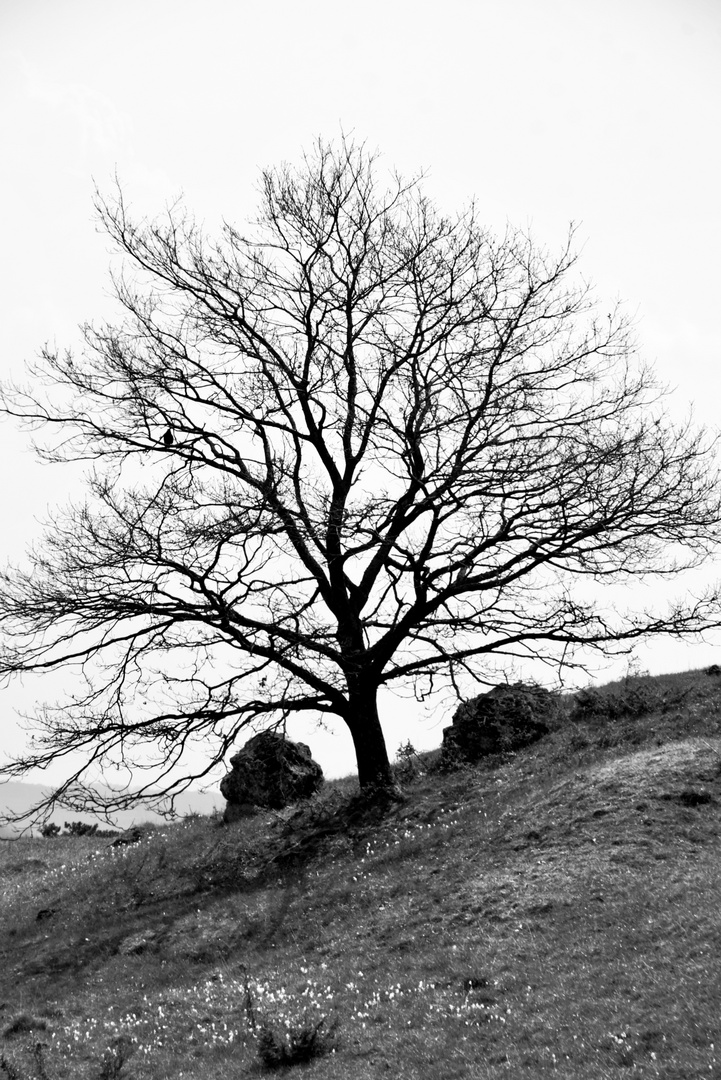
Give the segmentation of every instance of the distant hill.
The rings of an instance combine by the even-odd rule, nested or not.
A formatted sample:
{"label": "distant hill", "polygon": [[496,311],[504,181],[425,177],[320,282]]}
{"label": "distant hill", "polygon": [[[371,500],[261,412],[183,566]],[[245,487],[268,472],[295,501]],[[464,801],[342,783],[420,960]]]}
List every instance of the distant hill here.
{"label": "distant hill", "polygon": [[[51,792],[52,786],[10,781],[0,786],[0,815],[24,813],[39,802]],[[175,803],[177,813],[181,817],[190,813],[209,815],[216,809],[224,807],[225,802],[220,793],[189,791],[178,796]],[[160,823],[165,820],[162,816],[140,805],[134,809],[123,811],[112,815],[113,826],[121,830],[142,822]],[[96,815],[59,808],[47,817],[49,821],[62,827],[69,820],[97,823],[102,827],[110,827]],[[17,829],[0,826],[0,838],[16,834]]]}

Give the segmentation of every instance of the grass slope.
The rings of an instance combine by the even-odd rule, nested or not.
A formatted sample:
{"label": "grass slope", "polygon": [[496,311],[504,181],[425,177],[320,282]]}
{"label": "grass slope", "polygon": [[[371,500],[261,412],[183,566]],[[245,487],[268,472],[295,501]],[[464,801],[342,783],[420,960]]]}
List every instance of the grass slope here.
{"label": "grass slope", "polygon": [[568,707],[550,736],[519,754],[447,775],[433,771],[433,754],[406,781],[407,800],[374,820],[354,810],[352,782],[330,783],[304,808],[254,818],[227,829],[204,819],[149,830],[141,843],[119,848],[93,837],[19,841],[0,845],[0,969],[1,1077],[47,1080],[232,1080],[260,1075],[294,1043],[310,1060],[293,1071],[320,1080],[496,1078],[721,1078],[721,679],[692,672],[606,687],[607,712],[574,723]]}

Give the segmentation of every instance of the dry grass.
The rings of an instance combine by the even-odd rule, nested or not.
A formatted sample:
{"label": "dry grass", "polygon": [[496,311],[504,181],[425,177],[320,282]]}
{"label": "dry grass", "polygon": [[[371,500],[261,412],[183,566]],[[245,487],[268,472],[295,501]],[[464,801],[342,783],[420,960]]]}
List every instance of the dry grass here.
{"label": "dry grass", "polygon": [[[721,1076],[721,984],[718,961],[721,950],[721,680],[697,672],[608,686],[614,715],[574,718],[568,701],[551,736],[518,755],[447,775],[432,771],[433,754],[406,781],[407,801],[373,820],[351,812],[352,783],[330,785],[298,814],[262,815],[224,830],[205,820],[149,830],[141,844],[119,849],[90,836],[18,841],[0,846],[0,1022],[4,1030],[0,1076],[45,1080],[233,1080],[260,1075],[300,1046],[297,1070],[321,1080],[496,1078],[689,1078]],[[641,686],[643,711],[626,716],[617,703]]]}

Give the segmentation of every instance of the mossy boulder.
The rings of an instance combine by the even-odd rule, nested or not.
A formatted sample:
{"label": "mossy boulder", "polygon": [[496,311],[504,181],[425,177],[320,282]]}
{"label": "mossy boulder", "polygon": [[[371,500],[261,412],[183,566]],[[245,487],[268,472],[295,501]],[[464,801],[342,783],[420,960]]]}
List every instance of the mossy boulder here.
{"label": "mossy boulder", "polygon": [[536,741],[550,732],[549,723],[556,714],[558,707],[557,696],[544,688],[533,684],[518,683],[500,685],[487,692],[461,704],[454,714],[451,726],[444,729],[440,760],[442,769],[477,762],[490,755],[516,751]]}

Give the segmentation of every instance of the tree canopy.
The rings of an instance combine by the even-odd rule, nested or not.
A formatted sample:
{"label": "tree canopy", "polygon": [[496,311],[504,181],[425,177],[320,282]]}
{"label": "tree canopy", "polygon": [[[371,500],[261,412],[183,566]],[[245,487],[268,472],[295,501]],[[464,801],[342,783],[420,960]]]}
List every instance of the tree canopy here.
{"label": "tree canopy", "polygon": [[[249,725],[278,723],[295,714],[340,716],[353,736],[361,788],[387,787],[393,782],[376,702],[380,688],[412,687],[419,699],[446,685],[462,694],[487,674],[489,660],[539,658],[577,664],[577,649],[608,650],[651,634],[696,632],[718,622],[718,593],[682,600],[664,612],[602,610],[585,585],[673,573],[698,564],[718,543],[721,502],[713,439],[669,419],[653,374],[638,356],[631,327],[619,308],[600,308],[577,274],[572,232],[555,255],[516,229],[498,237],[481,225],[475,205],[447,217],[424,195],[422,179],[382,178],[378,161],[364,146],[319,141],[301,163],[263,172],[259,218],[244,231],[227,222],[213,241],[177,203],[159,219],[135,221],[121,190],[97,200],[100,222],[127,262],[113,284],[124,313],[118,322],[83,327],[84,347],[73,353],[44,348],[26,387],[4,388],[1,407],[45,434],[39,453],[51,461],[88,461],[86,502],[67,507],[21,567],[3,573],[0,669],[7,677],[56,669],[77,673],[76,692],[38,714],[30,747],[1,771],[15,777],[81,750],[85,757],[56,794],[69,806],[118,809],[140,796],[170,796],[215,767]],[[117,761],[148,772],[145,784],[101,796],[86,778]],[[203,767],[188,766],[186,750],[201,744]]]}

